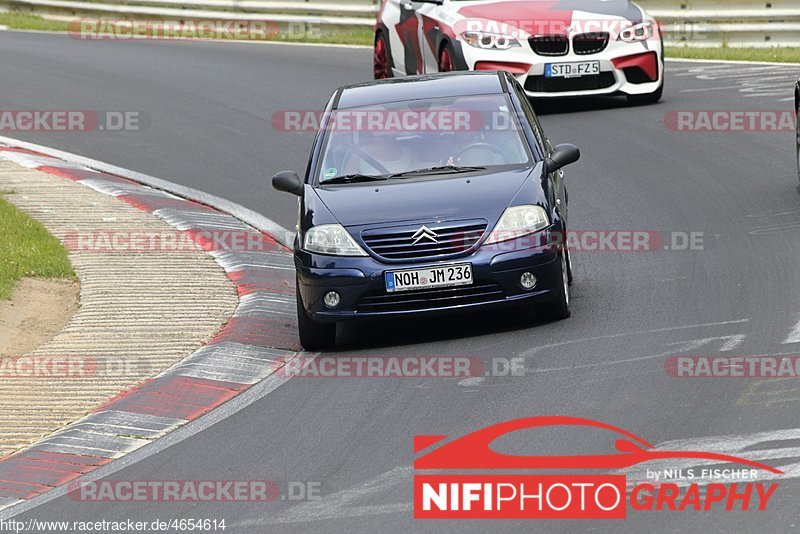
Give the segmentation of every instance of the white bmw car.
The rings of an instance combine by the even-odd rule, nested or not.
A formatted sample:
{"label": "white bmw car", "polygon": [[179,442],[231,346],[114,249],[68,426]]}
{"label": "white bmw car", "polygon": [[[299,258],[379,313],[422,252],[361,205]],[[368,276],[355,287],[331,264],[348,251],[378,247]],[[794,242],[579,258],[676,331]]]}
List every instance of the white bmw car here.
{"label": "white bmw car", "polygon": [[507,70],[518,78],[530,98],[543,98],[622,94],[637,102],[657,102],[662,96],[664,85],[663,39],[657,22],[635,3],[625,0],[382,0],[376,26],[374,50],[374,75],[376,79],[397,76],[457,70]]}

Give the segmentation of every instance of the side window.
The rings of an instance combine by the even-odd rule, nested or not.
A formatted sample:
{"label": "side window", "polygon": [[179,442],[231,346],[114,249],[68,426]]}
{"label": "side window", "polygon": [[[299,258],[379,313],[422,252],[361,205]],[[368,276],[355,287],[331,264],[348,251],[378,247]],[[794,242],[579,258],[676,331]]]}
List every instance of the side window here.
{"label": "side window", "polygon": [[546,149],[546,153],[548,154],[552,153],[553,148],[540,123],[538,117],[534,115],[535,127],[538,136],[541,136]]}
{"label": "side window", "polygon": [[520,101],[525,117],[530,125],[541,153],[548,157],[552,150],[543,134],[541,127],[531,107],[527,96],[521,88],[519,83],[514,83],[514,88]]}

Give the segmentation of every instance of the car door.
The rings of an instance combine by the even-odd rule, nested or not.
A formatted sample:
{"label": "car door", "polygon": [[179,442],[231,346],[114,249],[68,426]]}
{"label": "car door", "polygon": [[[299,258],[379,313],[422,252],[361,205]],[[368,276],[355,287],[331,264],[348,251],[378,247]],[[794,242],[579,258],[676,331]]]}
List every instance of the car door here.
{"label": "car door", "polygon": [[[536,138],[536,142],[545,158],[549,157],[552,154],[553,148],[549,140],[545,134],[538,119],[533,110],[528,99],[519,83],[513,83],[514,87],[521,106]],[[564,221],[568,221],[568,207],[566,187],[563,168],[548,174],[556,199],[556,208]]]}
{"label": "car door", "polygon": [[423,39],[422,19],[418,11],[423,4],[406,0],[388,0],[383,14],[389,11],[391,16],[384,16],[385,23],[389,29],[396,36],[397,42],[390,43],[393,53],[396,69],[408,75],[421,74],[425,72],[425,62],[423,58],[422,37]]}
{"label": "car door", "polygon": [[420,19],[420,39],[425,72],[430,73],[434,73],[439,72],[439,50],[445,34],[443,30],[445,26],[442,22],[443,15],[446,15],[448,7],[446,2],[443,4],[428,1],[418,3],[417,13]]}
{"label": "car door", "polygon": [[[550,173],[549,177],[554,186],[554,190],[556,193],[556,208],[559,212],[564,220],[568,221],[568,197],[566,189],[566,184],[564,171],[563,168],[555,172]],[[544,145],[545,151],[548,156],[552,153],[553,147],[543,130],[537,116],[534,115],[534,130],[536,135],[541,137]]]}

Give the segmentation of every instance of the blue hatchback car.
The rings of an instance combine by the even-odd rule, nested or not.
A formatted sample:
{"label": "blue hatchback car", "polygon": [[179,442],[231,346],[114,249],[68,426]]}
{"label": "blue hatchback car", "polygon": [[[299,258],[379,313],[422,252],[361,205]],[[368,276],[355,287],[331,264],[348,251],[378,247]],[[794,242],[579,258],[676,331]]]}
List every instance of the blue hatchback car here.
{"label": "blue hatchback car", "polygon": [[375,81],[337,89],[323,112],[304,180],[294,171],[282,171],[273,177],[274,188],[300,196],[298,231],[294,245],[297,284],[297,305],[300,342],[309,351],[334,346],[337,321],[443,314],[513,305],[530,305],[538,315],[558,320],[570,316],[569,286],[573,274],[566,239],[568,200],[562,168],[578,160],[581,152],[569,143],[552,147],[517,80],[505,72],[464,72]]}

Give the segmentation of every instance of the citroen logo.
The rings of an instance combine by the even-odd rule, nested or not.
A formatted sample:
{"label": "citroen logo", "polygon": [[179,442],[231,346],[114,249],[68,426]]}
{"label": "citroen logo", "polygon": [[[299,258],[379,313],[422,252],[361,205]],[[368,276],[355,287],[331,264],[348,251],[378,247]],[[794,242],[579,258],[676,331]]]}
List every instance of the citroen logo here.
{"label": "citroen logo", "polygon": [[434,243],[438,243],[437,239],[438,235],[434,231],[423,225],[421,228],[420,228],[413,234],[412,239],[414,240],[412,244],[415,245],[424,238],[428,239]]}

